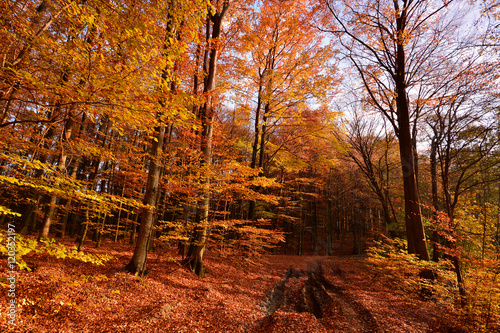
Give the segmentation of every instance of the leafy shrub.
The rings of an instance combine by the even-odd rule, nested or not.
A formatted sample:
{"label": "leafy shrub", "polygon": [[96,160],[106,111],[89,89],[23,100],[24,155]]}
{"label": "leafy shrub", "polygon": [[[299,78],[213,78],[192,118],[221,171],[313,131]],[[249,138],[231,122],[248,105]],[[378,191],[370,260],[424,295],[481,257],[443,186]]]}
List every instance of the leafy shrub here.
{"label": "leafy shrub", "polygon": [[427,261],[419,260],[417,256],[413,254],[408,254],[406,250],[406,241],[398,238],[392,240],[387,238],[382,241],[377,241],[375,246],[368,249],[368,269],[375,274],[377,278],[381,280],[393,290],[397,290],[403,293],[425,299],[430,299],[437,303],[453,306],[458,302],[458,290],[451,262],[447,260],[442,260],[438,263]]}
{"label": "leafy shrub", "polygon": [[284,241],[284,236],[283,232],[275,230],[269,227],[270,223],[269,220],[259,219],[258,221],[238,220],[227,220],[215,221],[211,227],[210,242],[212,246],[219,249],[221,255],[241,255],[248,257],[259,256],[260,254],[267,253],[278,245],[279,243]]}
{"label": "leafy shrub", "polygon": [[500,327],[500,265],[497,260],[482,259],[471,263],[466,276],[467,303],[465,311],[467,321],[473,326],[475,332],[486,332],[499,331]]}
{"label": "leafy shrub", "polygon": [[13,211],[8,208],[1,205],[0,206],[0,215],[6,215],[19,216],[20,218],[21,214]]}
{"label": "leafy shrub", "polygon": [[[21,270],[26,270],[31,271],[31,270],[23,259],[23,257],[32,252],[37,253],[46,253],[59,259],[69,258],[70,259],[76,259],[85,262],[89,262],[98,265],[104,265],[105,262],[113,258],[114,257],[104,254],[95,254],[78,252],[75,246],[68,247],[60,243],[58,243],[53,239],[37,241],[37,240],[26,238],[17,234],[15,235],[16,257],[16,263]],[[0,232],[0,254],[7,256],[8,254],[7,244],[10,240],[5,233]]]}

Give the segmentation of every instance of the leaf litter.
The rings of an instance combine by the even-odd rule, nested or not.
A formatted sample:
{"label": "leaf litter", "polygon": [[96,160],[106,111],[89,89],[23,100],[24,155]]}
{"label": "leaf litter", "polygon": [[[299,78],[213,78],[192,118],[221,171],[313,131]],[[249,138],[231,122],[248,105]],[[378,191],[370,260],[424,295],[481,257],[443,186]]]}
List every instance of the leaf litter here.
{"label": "leaf litter", "polygon": [[[45,254],[28,255],[25,259],[38,268],[32,272],[19,271],[16,293],[18,308],[17,326],[13,329],[2,315],[0,331],[31,332],[383,332],[431,332],[448,331],[454,314],[430,302],[407,297],[378,283],[364,266],[365,256],[311,256],[265,255],[251,261],[239,256],[223,257],[215,253],[207,252],[206,261],[209,271],[203,280],[177,264],[180,258],[172,251],[151,252],[148,257],[149,274],[145,277],[136,277],[121,271],[132,255],[133,246],[108,242],[98,249],[86,248],[87,252],[111,255],[115,258],[100,266],[71,259],[55,259]],[[6,298],[0,298],[0,307],[6,309]],[[0,271],[1,276],[6,276],[6,270],[3,266]],[[3,293],[7,292],[6,285],[2,284]]]}

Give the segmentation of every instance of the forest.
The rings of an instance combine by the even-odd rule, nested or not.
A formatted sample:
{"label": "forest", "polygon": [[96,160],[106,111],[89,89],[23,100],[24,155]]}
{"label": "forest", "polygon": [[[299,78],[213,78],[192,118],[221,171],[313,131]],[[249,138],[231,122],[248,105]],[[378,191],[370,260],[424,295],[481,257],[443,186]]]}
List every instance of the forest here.
{"label": "forest", "polygon": [[498,332],[500,321],[500,0],[0,0],[0,283],[1,331],[27,332]]}

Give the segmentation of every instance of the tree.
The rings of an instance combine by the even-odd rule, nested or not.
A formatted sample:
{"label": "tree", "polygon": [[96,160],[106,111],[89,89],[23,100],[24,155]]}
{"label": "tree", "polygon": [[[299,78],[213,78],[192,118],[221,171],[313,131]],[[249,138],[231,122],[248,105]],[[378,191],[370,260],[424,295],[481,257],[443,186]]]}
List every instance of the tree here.
{"label": "tree", "polygon": [[385,225],[386,232],[394,235],[394,228],[398,221],[392,199],[390,193],[390,188],[395,186],[391,182],[390,176],[393,171],[394,158],[393,155],[395,140],[393,133],[387,133],[387,126],[379,126],[375,119],[366,116],[361,116],[360,111],[354,111],[353,119],[348,122],[348,130],[346,135],[347,147],[347,154],[356,164],[363,173],[367,180],[370,188],[376,196],[381,204]]}
{"label": "tree", "polygon": [[449,15],[448,5],[453,1],[446,1],[442,3],[416,0],[393,0],[362,1],[353,4],[348,0],[342,1],[326,1],[327,10],[333,17],[336,26],[328,29],[338,36],[340,41],[345,48],[345,57],[352,63],[360,78],[370,103],[386,117],[393,127],[399,142],[405,201],[405,220],[409,252],[417,254],[422,260],[428,260],[429,257],[421,215],[417,177],[417,161],[416,144],[418,128],[417,123],[426,100],[433,92],[425,89],[425,80],[433,74],[438,59],[447,58],[446,43],[454,33],[454,18]]}
{"label": "tree", "polygon": [[[281,1],[270,0],[263,2],[258,11],[254,12],[249,24],[244,25],[241,45],[236,48],[239,54],[235,61],[235,71],[240,79],[234,84],[235,88],[253,95],[254,112],[253,119],[253,135],[250,167],[260,169],[260,175],[264,175],[269,156],[274,156],[276,151],[266,152],[273,131],[282,131],[287,126],[299,126],[301,111],[309,108],[309,103],[324,102],[334,81],[333,71],[328,63],[332,53],[331,47],[324,42],[325,36],[311,25],[311,21],[315,14],[314,1],[293,0]],[[255,220],[255,201],[251,200],[249,204],[248,219]],[[293,140],[292,136],[287,140]]]}
{"label": "tree", "polygon": [[[452,252],[446,255],[452,259],[456,274],[463,305],[465,304],[466,295],[458,248],[457,231],[460,227],[455,217],[460,198],[465,194],[481,184],[498,181],[496,177],[479,177],[497,166],[499,161],[493,157],[498,146],[498,137],[493,132],[495,119],[491,113],[491,106],[495,104],[491,92],[492,75],[494,66],[485,62],[475,64],[476,57],[471,62],[459,61],[452,64],[448,72],[451,79],[443,81],[447,83],[441,87],[441,94],[436,96],[435,105],[431,112],[426,116],[426,122],[430,129],[431,146],[430,155],[430,170],[431,174],[433,214],[435,229],[433,238],[434,244],[433,260],[438,261],[441,248],[449,248]],[[443,229],[438,227],[440,206],[439,197],[443,198],[444,210],[448,219],[448,225]],[[439,232],[447,234],[447,241],[440,246]],[[443,194],[439,196],[438,189],[438,178]]]}
{"label": "tree", "polygon": [[205,100],[201,108],[198,116],[201,124],[200,137],[201,167],[203,170],[201,184],[202,197],[198,202],[195,221],[196,226],[191,240],[186,260],[193,272],[203,278],[206,269],[203,263],[203,256],[205,248],[207,233],[209,213],[210,193],[210,167],[212,159],[212,148],[213,124],[215,113],[215,98],[214,94],[217,71],[217,63],[221,45],[220,41],[223,21],[230,4],[229,0],[225,0],[221,3],[217,2],[214,9],[208,13],[206,21],[205,50],[205,57],[203,67],[204,78],[203,91]]}
{"label": "tree", "polygon": [[158,100],[157,123],[155,127],[150,147],[149,156],[148,176],[145,190],[144,201],[146,208],[143,209],[139,233],[133,256],[130,262],[124,269],[137,275],[142,275],[146,273],[146,261],[149,244],[154,221],[157,214],[157,204],[159,197],[160,181],[160,177],[162,166],[161,160],[166,138],[165,137],[167,125],[164,123],[174,114],[173,109],[179,107],[171,102],[176,100],[175,95],[178,94],[176,84],[176,68],[175,64],[182,55],[176,50],[185,49],[184,43],[179,37],[181,33],[180,28],[187,29],[185,23],[192,10],[191,4],[180,5],[176,0],[167,2],[167,13],[163,52],[163,63],[165,64],[162,70],[158,86],[156,88],[159,97]]}

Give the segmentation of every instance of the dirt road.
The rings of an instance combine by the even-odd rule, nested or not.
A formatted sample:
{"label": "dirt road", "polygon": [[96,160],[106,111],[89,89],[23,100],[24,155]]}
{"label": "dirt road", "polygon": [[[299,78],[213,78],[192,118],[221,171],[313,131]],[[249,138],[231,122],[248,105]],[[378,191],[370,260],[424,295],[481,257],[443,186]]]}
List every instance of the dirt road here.
{"label": "dirt road", "polygon": [[[323,270],[324,260],[316,259],[308,262],[307,267],[302,269],[289,268],[284,274],[284,278],[269,291],[267,297],[261,305],[262,310],[266,316],[257,330],[263,332],[274,332],[278,326],[281,330],[282,323],[275,322],[273,315],[278,311],[304,313],[310,313],[315,317],[317,322],[327,331],[334,332],[380,332],[377,322],[369,310],[346,293],[343,288],[335,285],[324,276]],[[338,267],[332,270],[340,275],[342,270]]]}

